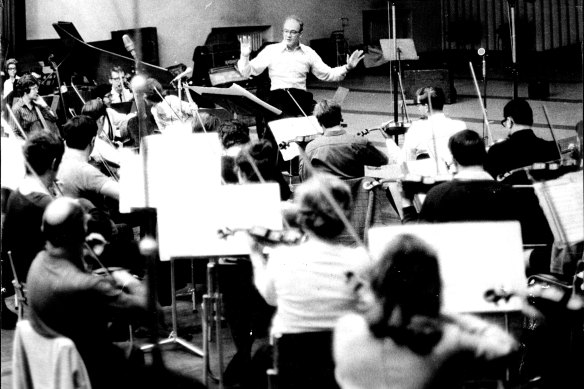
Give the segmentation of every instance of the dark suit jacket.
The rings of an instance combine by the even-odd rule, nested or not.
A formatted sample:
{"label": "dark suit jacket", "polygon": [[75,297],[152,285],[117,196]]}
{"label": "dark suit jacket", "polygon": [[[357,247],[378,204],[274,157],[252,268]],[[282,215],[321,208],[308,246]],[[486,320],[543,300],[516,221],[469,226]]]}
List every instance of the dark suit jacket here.
{"label": "dark suit jacket", "polygon": [[[485,170],[495,178],[517,168],[529,166],[537,162],[546,162],[559,159],[557,147],[553,141],[548,141],[537,137],[531,129],[515,132],[507,139],[491,146],[488,152],[485,164]],[[504,181],[513,184],[526,183],[526,176],[523,178],[510,181]]]}

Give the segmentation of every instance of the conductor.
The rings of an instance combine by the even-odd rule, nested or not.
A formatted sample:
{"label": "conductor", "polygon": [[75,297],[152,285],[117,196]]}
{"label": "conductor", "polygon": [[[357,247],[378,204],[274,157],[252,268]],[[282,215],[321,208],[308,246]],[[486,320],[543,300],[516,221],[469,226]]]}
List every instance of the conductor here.
{"label": "conductor", "polygon": [[240,58],[237,65],[240,72],[244,77],[260,75],[267,67],[271,83],[268,103],[282,110],[285,117],[304,115],[287,92],[288,90],[306,114],[311,114],[313,104],[312,95],[306,91],[306,79],[309,71],[322,81],[335,82],[343,80],[349,71],[357,66],[363,57],[363,50],[357,50],[347,57],[347,64],[333,68],[329,67],[312,48],[300,43],[303,30],[303,22],[299,17],[293,15],[286,17],[283,28],[283,38],[281,42],[267,46],[253,59],[249,59],[252,50],[249,36],[240,37],[241,51]]}

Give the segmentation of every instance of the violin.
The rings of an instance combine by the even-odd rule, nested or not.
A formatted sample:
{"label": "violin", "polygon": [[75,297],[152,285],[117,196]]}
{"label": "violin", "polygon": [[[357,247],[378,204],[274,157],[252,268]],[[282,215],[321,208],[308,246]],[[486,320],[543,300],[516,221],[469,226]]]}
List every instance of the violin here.
{"label": "violin", "polygon": [[529,166],[514,169],[498,176],[496,181],[503,181],[512,176],[518,173],[525,172],[535,181],[541,181],[552,180],[571,172],[579,171],[580,167],[578,161],[573,159],[561,159],[563,160],[546,162],[535,163]]}
{"label": "violin", "polygon": [[233,229],[226,227],[218,230],[218,235],[221,239],[225,239],[230,236],[232,236],[237,232],[241,231],[246,232],[255,240],[259,243],[270,246],[279,245],[295,245],[300,243],[304,239],[305,235],[302,231],[296,228],[289,228],[285,230],[273,230],[268,228],[256,226],[248,229],[241,228]]}
{"label": "violin", "polygon": [[311,135],[299,136],[291,140],[287,141],[280,142],[278,145],[279,149],[283,150],[289,147],[291,143],[297,143],[300,147],[305,148],[308,143],[321,136],[321,134],[313,134],[315,135]]}
{"label": "violin", "polygon": [[372,132],[376,131],[380,131],[385,138],[396,137],[396,136],[405,134],[411,125],[411,122],[407,121],[405,122],[400,121],[396,122],[387,122],[378,127],[363,130],[357,133],[358,136],[364,136]]}

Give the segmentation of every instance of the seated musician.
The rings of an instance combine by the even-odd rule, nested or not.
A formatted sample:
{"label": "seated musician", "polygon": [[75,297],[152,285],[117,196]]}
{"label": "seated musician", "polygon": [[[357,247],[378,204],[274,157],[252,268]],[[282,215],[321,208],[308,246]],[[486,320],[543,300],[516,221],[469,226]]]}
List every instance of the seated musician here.
{"label": "seated musician", "polygon": [[151,108],[158,102],[162,100],[155,91],[162,91],[162,86],[155,78],[148,78],[144,83],[137,85],[134,91],[136,95],[136,102],[138,109],[138,114],[134,117],[129,119],[127,127],[129,139],[125,144],[126,147],[132,147],[136,148],[140,147],[141,138],[153,134],[160,133],[160,130],[153,115]]}
{"label": "seated musician", "polygon": [[351,313],[340,318],[335,329],[334,340],[335,374],[340,388],[438,388],[455,387],[451,381],[464,376],[460,364],[454,368],[456,376],[449,376],[440,370],[456,356],[466,356],[456,361],[491,360],[505,356],[517,349],[519,345],[505,330],[471,315],[447,315],[441,312],[442,285],[437,253],[423,241],[411,235],[400,235],[389,243],[369,272],[365,285],[360,289],[367,290],[363,314]]}
{"label": "seated musician", "polygon": [[[332,198],[340,210],[347,216],[352,205],[350,188],[339,178],[324,173],[316,174],[296,188],[294,201],[298,208],[296,222],[308,236],[307,240],[295,246],[275,246],[268,253],[260,243],[250,240],[254,279],[256,287],[267,303],[276,307],[276,312],[272,321],[271,334],[291,334],[332,331],[338,318],[353,309],[355,300],[346,282],[346,273],[369,265],[369,258],[364,249],[342,246],[335,243],[335,239],[347,227],[327,199]],[[307,348],[306,353],[312,352]]]}
{"label": "seated musician", "polygon": [[38,131],[31,134],[23,146],[24,156],[34,172],[27,167],[25,176],[17,189],[11,192],[7,200],[5,219],[2,232],[2,266],[3,284],[8,290],[12,289],[12,275],[7,254],[11,252],[18,278],[21,283],[25,281],[30,265],[37,253],[43,249],[45,242],[40,229],[43,212],[54,195],[55,178],[64,152],[64,144],[60,137],[52,133],[43,131]]}
{"label": "seated musician", "polygon": [[404,142],[402,147],[403,157],[406,162],[426,158],[431,158],[436,160],[438,164],[438,170],[440,174],[444,174],[448,172],[448,166],[451,162],[451,156],[447,146],[450,136],[466,128],[464,122],[447,117],[444,112],[444,107],[446,100],[444,92],[440,87],[427,87],[423,89],[423,94],[419,96],[418,104],[420,105],[423,115],[427,116],[427,120],[414,121],[404,136]]}
{"label": "seated musician", "polygon": [[[533,112],[528,102],[523,99],[513,99],[504,106],[503,113],[503,118],[502,124],[508,132],[508,137],[503,141],[493,144],[489,149],[485,163],[485,168],[494,178],[498,178],[515,169],[530,166],[534,163],[552,161],[561,159],[557,145],[552,141],[547,141],[536,136],[531,128],[533,124]],[[519,173],[510,176],[504,180],[511,184],[529,184],[526,173]]]}
{"label": "seated musician", "polygon": [[[265,181],[266,182],[275,182],[279,184],[280,188],[280,197],[282,201],[287,201],[291,196],[291,192],[290,187],[284,178],[277,166],[275,155],[277,155],[270,142],[264,139],[264,140],[255,141],[244,145],[235,159],[235,169],[240,183],[257,182]],[[255,169],[255,167],[261,176],[260,178]]]}
{"label": "seated musician", "polygon": [[86,102],[82,108],[81,113],[90,117],[96,121],[99,131],[99,137],[106,136],[111,142],[120,141],[128,137],[127,132],[127,123],[130,118],[135,116],[135,113],[124,115],[106,106],[102,99],[97,98]]}
{"label": "seated musician", "polygon": [[[485,146],[479,134],[471,130],[464,130],[457,133],[450,138],[448,146],[453,158],[453,163],[456,173],[451,181],[438,184],[429,190],[422,204],[419,215],[413,205],[413,198],[415,193],[404,191],[404,183],[401,184],[403,214],[403,224],[416,220],[427,222],[495,221],[516,220],[521,223],[523,244],[535,243],[542,244],[551,244],[553,237],[549,226],[533,192],[523,192],[506,184],[495,181],[483,168],[486,152]],[[542,247],[533,251],[529,259],[530,272],[549,272],[549,263],[550,247]]]}
{"label": "seated musician", "polygon": [[116,271],[107,276],[97,276],[86,271],[87,265],[84,258],[84,244],[86,237],[86,215],[78,201],[68,198],[59,198],[48,205],[42,219],[42,230],[47,243],[45,249],[39,253],[32,263],[27,280],[31,324],[38,333],[50,337],[60,335],[70,338],[74,343],[81,356],[89,374],[92,388],[125,388],[132,387],[142,378],[138,372],[143,364],[143,357],[134,355],[133,359],[128,359],[125,350],[114,345],[108,336],[108,324],[115,315],[123,315],[135,319],[146,313],[146,287],[126,271]]}
{"label": "seated musician", "polygon": [[97,123],[87,115],[81,115],[69,119],[63,127],[63,132],[66,148],[57,177],[64,195],[74,198],[85,198],[101,209],[104,203],[104,198],[119,200],[119,186],[118,182],[102,173],[88,162],[94,147],[97,133]]}
{"label": "seated musician", "polygon": [[249,128],[241,122],[237,120],[231,120],[222,123],[218,126],[217,131],[223,149],[222,162],[222,174],[223,180],[227,183],[238,183],[239,179],[236,172],[235,159],[243,147],[250,142]]}
{"label": "seated musician", "polygon": [[134,97],[132,92],[127,84],[125,71],[120,66],[116,66],[111,69],[110,73],[110,77],[109,81],[112,86],[110,93],[109,92],[108,97],[111,103],[118,103],[132,101]]}
{"label": "seated musician", "polygon": [[[342,117],[340,104],[330,100],[322,100],[314,107],[314,115],[324,131],[323,136],[317,138],[308,143],[305,150],[307,158],[315,169],[344,179],[358,178],[365,176],[365,166],[381,166],[388,163],[388,158],[385,153],[376,148],[370,141],[363,137],[348,134],[346,130],[341,127]],[[306,160],[300,159],[300,175],[302,180],[308,179],[312,169],[306,166]]]}
{"label": "seated musician", "polygon": [[438,222],[480,220],[502,220],[513,219],[515,209],[510,186],[496,182],[482,167],[487,153],[484,144],[479,134],[471,130],[463,130],[453,135],[448,142],[448,147],[453,159],[453,165],[456,172],[452,181],[439,184],[428,191],[418,216],[412,202],[414,193],[403,193],[402,203],[404,214],[404,223],[418,219],[429,222]]}
{"label": "seated musician", "polygon": [[[51,131],[58,135],[60,134],[57,125],[57,116],[51,109],[39,94],[39,84],[32,74],[26,74],[16,81],[16,92],[21,98],[14,101],[12,108],[13,114],[27,137],[32,132],[38,130],[46,130]],[[16,131],[16,136],[23,137],[20,131]]]}

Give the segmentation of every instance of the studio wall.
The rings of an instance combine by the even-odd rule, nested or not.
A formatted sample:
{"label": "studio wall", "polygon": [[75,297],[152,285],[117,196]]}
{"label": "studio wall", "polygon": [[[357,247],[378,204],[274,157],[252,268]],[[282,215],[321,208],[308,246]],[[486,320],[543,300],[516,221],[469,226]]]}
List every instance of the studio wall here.
{"label": "studio wall", "polygon": [[283,18],[289,14],[296,14],[305,20],[305,31],[302,42],[308,43],[313,39],[329,37],[332,31],[341,29],[340,18],[345,17],[350,21],[344,33],[352,46],[362,43],[362,10],[369,7],[368,1],[340,0],[323,0],[316,2],[309,0],[299,0],[295,2],[284,0],[170,0],[163,2],[155,0],[26,0],[26,28],[28,40],[57,39],[52,23],[59,21],[69,21],[74,23],[83,38],[88,42],[111,39],[110,31],[142,27],[156,27],[158,32],[159,53],[161,66],[167,67],[178,63],[191,64],[193,51],[196,46],[204,44],[207,37],[213,27],[222,27],[260,25],[272,25],[272,29],[267,33],[268,40],[280,40]]}

